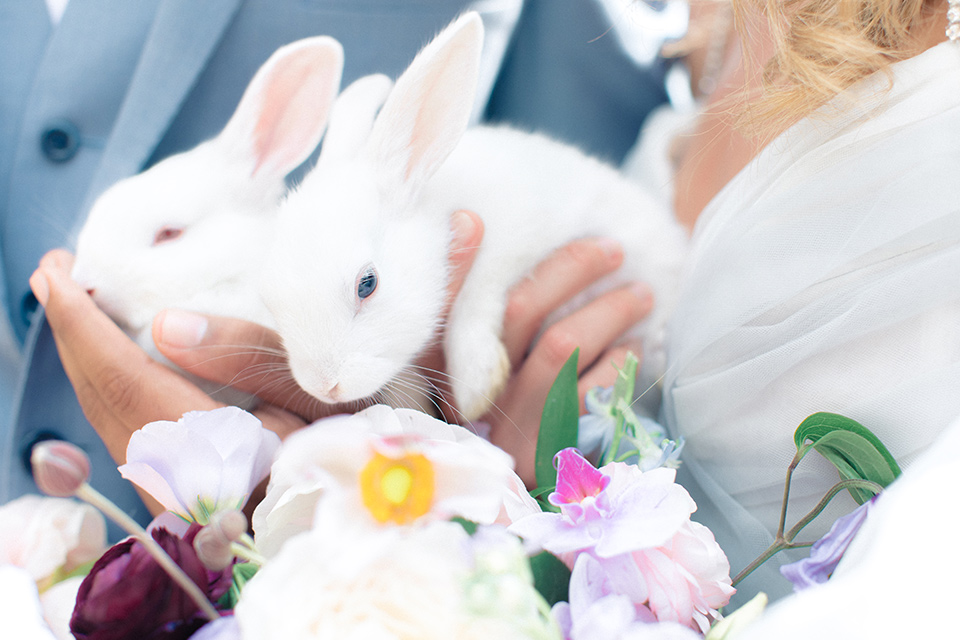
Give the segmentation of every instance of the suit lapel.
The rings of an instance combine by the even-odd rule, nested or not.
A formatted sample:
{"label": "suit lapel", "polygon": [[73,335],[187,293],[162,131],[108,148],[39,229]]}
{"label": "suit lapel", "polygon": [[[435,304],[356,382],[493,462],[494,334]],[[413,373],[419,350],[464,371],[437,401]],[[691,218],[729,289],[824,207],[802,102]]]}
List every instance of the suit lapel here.
{"label": "suit lapel", "polygon": [[116,180],[140,171],[149,159],[238,9],[242,0],[162,0],[122,107],[87,195],[87,209],[95,197]]}

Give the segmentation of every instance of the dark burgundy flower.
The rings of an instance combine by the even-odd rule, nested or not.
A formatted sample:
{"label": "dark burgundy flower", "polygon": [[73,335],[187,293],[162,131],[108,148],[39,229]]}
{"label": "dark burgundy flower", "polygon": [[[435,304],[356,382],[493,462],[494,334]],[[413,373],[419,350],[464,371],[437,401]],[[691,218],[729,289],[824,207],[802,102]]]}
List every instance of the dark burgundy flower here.
{"label": "dark burgundy flower", "polygon": [[[112,546],[96,563],[79,588],[76,605],[70,623],[70,630],[78,640],[171,640],[186,639],[207,621],[189,596],[171,579],[138,542],[131,538]],[[219,572],[208,571],[199,560],[193,546],[193,541],[201,527],[193,524],[182,539],[161,527],[153,531],[152,536],[194,582],[215,602],[223,595],[230,586],[232,577],[230,569]]]}

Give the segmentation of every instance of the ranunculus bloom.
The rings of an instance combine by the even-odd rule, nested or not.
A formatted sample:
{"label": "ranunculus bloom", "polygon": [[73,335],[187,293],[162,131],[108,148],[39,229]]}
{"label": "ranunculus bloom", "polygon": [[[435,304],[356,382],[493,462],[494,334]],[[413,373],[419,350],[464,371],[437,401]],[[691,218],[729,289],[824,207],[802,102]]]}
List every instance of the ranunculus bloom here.
{"label": "ranunculus bloom", "polygon": [[287,437],[282,446],[272,469],[266,497],[252,514],[258,549],[269,558],[285,540],[312,527],[315,507],[328,486],[341,487],[352,506],[349,517],[359,517],[370,523],[408,523],[420,518],[443,519],[458,516],[483,524],[509,521],[540,510],[513,470],[513,461],[506,453],[462,428],[440,421],[420,412],[377,405],[358,413],[324,419]]}
{"label": "ranunculus bloom", "polygon": [[106,527],[102,516],[91,506],[69,499],[26,495],[0,507],[0,564],[10,564],[26,569],[42,589],[48,586],[58,572],[64,574],[100,556],[106,548]]}
{"label": "ranunculus bloom", "polygon": [[[178,586],[135,539],[128,538],[108,550],[96,563],[81,585],[77,597],[77,604],[70,622],[71,630],[78,640],[126,640],[132,638],[155,640],[186,639],[205,622],[193,600]],[[182,539],[161,528],[154,529],[152,535],[157,542],[214,603],[231,585],[231,573],[229,569],[222,572],[210,572],[200,562],[193,548],[193,540],[200,527],[194,524]]]}
{"label": "ranunculus bloom", "polygon": [[264,428],[256,417],[236,407],[224,407],[210,411],[187,412],[178,422],[160,421],[149,423],[134,433],[130,439],[126,454],[127,463],[119,467],[122,476],[144,489],[167,509],[191,521],[205,524],[209,514],[221,509],[241,509],[253,488],[266,477],[280,441],[276,434]]}
{"label": "ranunculus bloom", "polygon": [[781,566],[780,573],[794,584],[794,591],[799,591],[826,582],[839,563],[844,553],[865,521],[876,498],[866,501],[852,512],[837,519],[828,532],[811,547],[809,557],[794,563]]}
{"label": "ranunculus bloom", "polygon": [[596,558],[614,593],[628,596],[633,606],[646,606],[659,622],[675,622],[703,631],[734,592],[729,575],[729,563],[708,529],[688,519],[696,506],[685,489],[675,483],[675,470],[660,468],[644,472],[632,465],[613,463],[597,470],[574,449],[566,449],[557,455],[557,490],[548,498],[561,512],[534,514],[514,523],[510,528],[512,532],[558,556],[572,567],[580,554],[587,553]]}

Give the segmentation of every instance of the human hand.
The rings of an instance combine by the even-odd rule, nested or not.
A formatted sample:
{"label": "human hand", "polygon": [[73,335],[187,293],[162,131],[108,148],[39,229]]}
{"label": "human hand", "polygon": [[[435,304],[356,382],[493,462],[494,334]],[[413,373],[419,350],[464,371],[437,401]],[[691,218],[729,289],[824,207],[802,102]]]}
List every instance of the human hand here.
{"label": "human hand", "polygon": [[530,276],[514,286],[510,293],[504,320],[503,340],[514,372],[491,410],[483,419],[491,425],[490,439],[515,457],[518,473],[528,486],[533,486],[536,444],[542,410],[549,390],[560,369],[576,348],[580,348],[578,363],[580,410],[584,412],[584,394],[594,386],[612,386],[617,376],[611,362],[623,367],[627,352],[632,351],[639,357],[642,352],[639,344],[616,344],[617,339],[649,313],[653,304],[652,293],[646,285],[639,283],[607,292],[568,316],[547,327],[537,341],[533,343],[544,322],[552,312],[602,277],[616,270],[624,257],[618,244],[605,239],[576,241],[558,250],[538,266]]}
{"label": "human hand", "polygon": [[86,291],[70,278],[73,256],[65,250],[53,250],[45,255],[30,280],[31,289],[44,308],[64,368],[86,416],[118,464],[124,463],[127,444],[131,434],[146,423],[159,419],[178,420],[185,411],[210,409],[220,406],[199,389],[168,368],[156,362],[141,349],[98,308]]}

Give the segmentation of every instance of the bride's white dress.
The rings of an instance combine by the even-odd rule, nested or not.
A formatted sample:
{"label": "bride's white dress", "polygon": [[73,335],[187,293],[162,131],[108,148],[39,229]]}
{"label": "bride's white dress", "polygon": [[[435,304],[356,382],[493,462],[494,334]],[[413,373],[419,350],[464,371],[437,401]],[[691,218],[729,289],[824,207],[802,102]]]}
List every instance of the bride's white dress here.
{"label": "bride's white dress", "polygon": [[[664,379],[661,418],[673,435],[686,438],[682,478],[699,504],[698,518],[712,529],[737,572],[769,545],[778,523],[785,470],[795,452],[791,433],[809,413],[828,410],[855,418],[877,434],[903,466],[908,466],[960,412],[960,46],[947,42],[861,82],[818,113],[785,131],[740,172],[704,210],[694,232],[690,259],[668,335],[668,369]],[[800,466],[793,483],[787,526],[806,513],[838,478],[831,466],[812,453]],[[773,562],[740,586],[747,596],[760,588],[774,597],[790,591]],[[815,540],[835,519],[856,505],[845,495],[800,537]]]}

